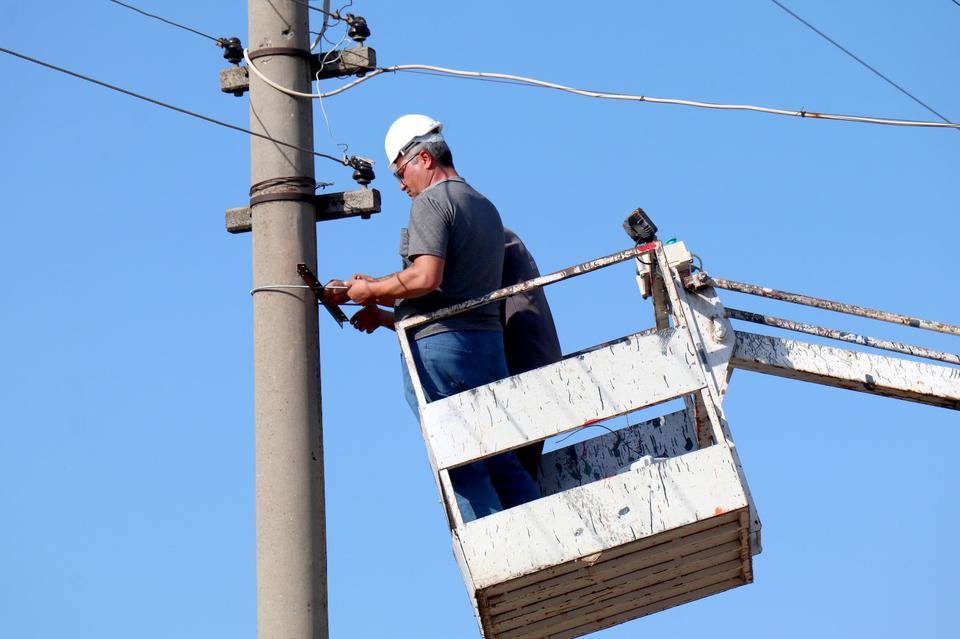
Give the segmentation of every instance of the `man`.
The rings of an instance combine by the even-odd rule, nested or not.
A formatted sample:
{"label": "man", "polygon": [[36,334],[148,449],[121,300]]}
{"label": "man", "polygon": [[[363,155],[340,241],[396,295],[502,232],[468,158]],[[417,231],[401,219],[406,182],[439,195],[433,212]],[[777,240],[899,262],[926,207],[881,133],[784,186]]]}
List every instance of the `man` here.
{"label": "man", "polygon": [[[504,232],[499,213],[492,203],[467,184],[454,168],[452,155],[442,135],[442,124],[426,116],[411,113],[396,120],[385,137],[385,148],[391,170],[412,202],[408,227],[401,232],[402,271],[377,279],[359,273],[346,283],[346,295],[353,301],[367,306],[350,321],[357,329],[371,332],[379,326],[392,326],[394,317],[376,306],[395,306],[395,319],[428,312],[489,293],[501,285],[504,249]],[[498,305],[492,304],[420,327],[411,333],[411,349],[427,401],[440,399],[508,376]],[[451,481],[464,522],[540,497],[538,489],[511,451],[451,470]],[[409,375],[404,367],[406,398],[414,412],[418,412]]]}
{"label": "man", "polygon": [[[501,311],[501,319],[507,364],[510,375],[517,375],[559,361],[562,353],[553,317],[543,287],[512,295],[505,299]],[[505,229],[505,251],[501,287],[509,286],[539,277],[540,272],[533,258],[520,238],[511,229]],[[538,442],[519,448],[515,451],[519,461],[537,483],[543,442]]]}
{"label": "man", "polygon": [[[507,368],[510,375],[517,375],[559,361],[562,357],[561,347],[550,307],[542,287],[512,295],[504,300],[500,308],[500,315]],[[504,227],[504,259],[500,289],[539,277],[540,273],[534,259],[521,239],[510,229]],[[380,327],[394,328],[394,312],[381,309],[375,305],[369,305],[354,315],[350,321],[357,330],[371,333]],[[534,481],[538,483],[540,460],[544,442],[538,442],[514,450],[518,460]],[[408,401],[415,402],[410,387],[408,393]]]}

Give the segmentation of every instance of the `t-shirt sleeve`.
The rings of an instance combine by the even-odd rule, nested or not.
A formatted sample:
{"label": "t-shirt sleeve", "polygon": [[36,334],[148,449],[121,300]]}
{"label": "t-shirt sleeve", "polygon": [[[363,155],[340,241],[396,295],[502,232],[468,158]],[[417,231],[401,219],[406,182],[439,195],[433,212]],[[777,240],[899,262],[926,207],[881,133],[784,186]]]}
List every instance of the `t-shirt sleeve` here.
{"label": "t-shirt sleeve", "polygon": [[452,225],[452,211],[449,206],[445,206],[432,198],[420,196],[414,200],[411,210],[410,221],[408,227],[408,241],[407,254],[411,260],[417,255],[429,255],[446,258],[447,251]]}

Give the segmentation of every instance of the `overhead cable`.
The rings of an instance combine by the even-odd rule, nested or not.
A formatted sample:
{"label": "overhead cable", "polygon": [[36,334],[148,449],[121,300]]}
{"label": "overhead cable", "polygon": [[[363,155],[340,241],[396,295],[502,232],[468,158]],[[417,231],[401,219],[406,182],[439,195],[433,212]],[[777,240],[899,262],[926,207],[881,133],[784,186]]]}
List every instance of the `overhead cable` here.
{"label": "overhead cable", "polygon": [[132,5],[116,0],[109,0],[110,2],[129,9],[143,15],[163,22],[211,40],[221,46],[225,39],[212,36],[190,27],[170,20],[158,15],[150,13]]}
{"label": "overhead cable", "polygon": [[727,104],[606,92],[590,91],[515,75],[498,73],[459,70],[427,65],[396,65],[388,67],[381,67],[347,84],[327,92],[316,94],[297,93],[284,88],[268,80],[258,71],[254,69],[259,76],[277,89],[298,97],[327,98],[344,92],[376,76],[389,72],[420,70],[434,72],[438,74],[484,80],[495,79],[556,90],[593,98],[668,104],[712,109],[749,111],[796,117],[877,124],[885,125],[960,129],[960,124],[951,122],[936,122],[837,114],[822,113],[805,110],[788,110],[741,104]]}
{"label": "overhead cable", "polygon": [[65,74],[130,96],[204,121],[270,141],[279,145],[308,153],[314,156],[324,158],[346,166],[354,166],[353,159],[340,158],[276,139],[267,135],[225,122],[173,105],[158,100],[87,76],[2,47],[0,47],[1,52]]}
{"label": "overhead cable", "polygon": [[284,87],[266,77],[252,62],[245,49],[244,58],[248,66],[260,79],[279,91],[295,97],[318,99],[328,98],[346,91],[372,78],[387,72],[408,71],[429,71],[436,74],[490,81],[502,81],[562,91],[593,98],[668,104],[724,110],[741,110],[796,117],[900,126],[960,129],[960,124],[948,121],[936,122],[837,114],[821,113],[802,109],[798,111],[739,104],[726,104],[638,95],[591,91],[509,74],[459,70],[427,65],[397,65],[379,68],[362,77],[330,91],[321,93],[304,93]]}
{"label": "overhead cable", "polygon": [[[777,0],[770,0],[787,13],[869,70],[944,122],[950,124],[950,120],[872,66],[830,37],[793,11]],[[960,3],[955,0],[953,1],[959,5]]]}

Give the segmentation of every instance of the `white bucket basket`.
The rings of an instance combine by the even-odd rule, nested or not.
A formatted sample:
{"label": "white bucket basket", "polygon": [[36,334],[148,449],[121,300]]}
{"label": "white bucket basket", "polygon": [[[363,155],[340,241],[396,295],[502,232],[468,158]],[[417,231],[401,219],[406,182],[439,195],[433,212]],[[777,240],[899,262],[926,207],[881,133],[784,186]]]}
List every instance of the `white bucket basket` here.
{"label": "white bucket basket", "polygon": [[[420,405],[421,429],[451,528],[453,548],[486,639],[571,638],[752,582],[752,555],[759,553],[759,523],[720,405],[727,379],[726,368],[733,346],[733,330],[715,330],[726,318],[711,289],[686,296],[658,241],[498,291],[477,300],[398,323],[398,335]],[[675,325],[644,331],[566,358],[559,362],[426,404],[406,336],[409,329],[507,296],[645,254],[657,257]],[[450,469],[590,424],[677,398],[684,398],[688,408],[545,454],[541,460],[540,499],[465,523],[459,513],[450,480]]]}

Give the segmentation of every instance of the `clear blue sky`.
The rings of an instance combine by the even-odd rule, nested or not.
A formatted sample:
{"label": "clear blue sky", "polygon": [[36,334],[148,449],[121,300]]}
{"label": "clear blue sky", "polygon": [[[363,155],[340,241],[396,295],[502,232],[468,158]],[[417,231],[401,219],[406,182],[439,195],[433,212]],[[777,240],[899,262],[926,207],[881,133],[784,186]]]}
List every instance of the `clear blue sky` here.
{"label": "clear blue sky", "polygon": [[[1,55],[4,223],[0,265],[4,290],[0,332],[0,636],[14,638],[255,637],[254,501],[250,237],[225,233],[222,211],[245,203],[249,184],[248,138]],[[461,173],[492,200],[547,272],[628,246],[619,223],[637,205],[651,213],[665,238],[680,237],[717,275],[960,324],[956,272],[960,132],[791,119],[768,115],[601,101],[521,87],[407,74],[378,77],[326,103],[335,135],[354,153],[377,158],[384,212],[372,218],[318,225],[320,278],[392,271],[409,203],[384,170],[382,136],[395,116],[425,112],[443,121]],[[599,633],[605,639],[645,636],[769,637],[942,636],[953,620],[957,586],[956,412],[736,371],[725,407],[764,526],[765,551],[754,562],[755,584]],[[417,63],[512,73],[596,89],[807,110],[921,119],[934,117],[769,2],[359,2],[351,10],[369,19],[380,64]],[[342,331],[325,315],[320,318],[329,531],[331,632],[343,637],[478,637],[415,422],[402,399],[394,334]],[[217,73],[225,64],[214,44],[107,2],[4,2],[0,44],[245,127],[248,100],[219,94]],[[945,115],[960,120],[960,7],[949,0],[922,3],[790,1],[790,7]],[[652,325],[651,306],[637,295],[629,265],[548,290],[567,352]],[[246,37],[246,3],[138,0],[139,6],[217,35]],[[726,303],[957,352],[957,340],[723,294]],[[316,177],[353,189],[348,171],[319,159]],[[316,149],[335,153],[316,108]]]}

